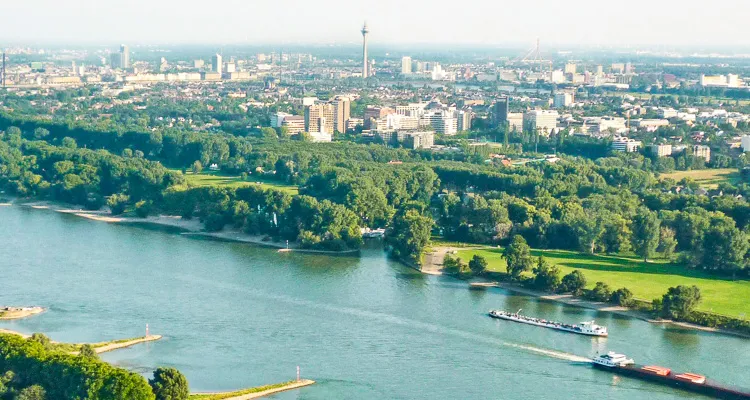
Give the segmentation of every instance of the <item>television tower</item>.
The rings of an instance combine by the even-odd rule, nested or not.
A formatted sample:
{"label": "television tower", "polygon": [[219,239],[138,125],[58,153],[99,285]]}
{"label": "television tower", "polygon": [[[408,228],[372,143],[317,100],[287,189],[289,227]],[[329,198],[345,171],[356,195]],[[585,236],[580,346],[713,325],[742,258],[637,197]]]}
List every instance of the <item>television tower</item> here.
{"label": "television tower", "polygon": [[366,21],[365,22],[361,31],[363,38],[363,79],[366,79],[368,77],[369,67],[368,59],[367,44],[367,36],[369,32]]}

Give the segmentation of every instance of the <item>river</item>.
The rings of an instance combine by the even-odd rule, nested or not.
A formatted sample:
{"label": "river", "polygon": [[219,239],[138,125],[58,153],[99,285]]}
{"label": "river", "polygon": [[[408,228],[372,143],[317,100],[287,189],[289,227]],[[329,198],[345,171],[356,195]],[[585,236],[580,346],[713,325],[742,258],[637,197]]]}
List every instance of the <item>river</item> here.
{"label": "river", "polygon": [[[102,355],[106,361],[148,375],[156,366],[174,366],[186,374],[193,391],[229,390],[291,380],[298,364],[304,377],[319,381],[312,387],[277,395],[276,399],[432,399],[447,398],[476,399],[647,398],[651,399],[702,398],[698,396],[592,369],[581,360],[607,350],[621,351],[641,362],[705,374],[724,383],[750,386],[750,340],[650,323],[627,317],[559,304],[501,290],[468,291],[466,283],[447,277],[426,276],[387,259],[377,244],[363,251],[360,257],[335,257],[286,253],[246,244],[199,239],[161,230],[91,221],[50,211],[13,206],[0,208],[0,305],[42,305],[50,311],[28,319],[0,323],[0,327],[26,332],[46,332],[54,341],[93,342],[143,335],[146,324],[165,339]],[[597,339],[487,318],[486,313],[490,308],[523,309],[525,314],[569,322],[593,319],[609,327],[611,338]]]}

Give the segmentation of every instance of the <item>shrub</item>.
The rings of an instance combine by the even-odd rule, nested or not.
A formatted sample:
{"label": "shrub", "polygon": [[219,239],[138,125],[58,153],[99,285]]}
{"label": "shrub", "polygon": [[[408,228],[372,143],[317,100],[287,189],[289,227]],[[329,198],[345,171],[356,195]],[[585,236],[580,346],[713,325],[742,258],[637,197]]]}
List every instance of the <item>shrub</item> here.
{"label": "shrub", "polygon": [[617,304],[624,307],[630,307],[633,303],[633,294],[629,289],[625,288],[620,288],[613,292],[610,298],[610,302]]}
{"label": "shrub", "polygon": [[584,296],[586,299],[594,301],[607,302],[609,301],[612,295],[611,290],[607,284],[603,282],[597,282],[594,288],[590,290],[586,291]]}

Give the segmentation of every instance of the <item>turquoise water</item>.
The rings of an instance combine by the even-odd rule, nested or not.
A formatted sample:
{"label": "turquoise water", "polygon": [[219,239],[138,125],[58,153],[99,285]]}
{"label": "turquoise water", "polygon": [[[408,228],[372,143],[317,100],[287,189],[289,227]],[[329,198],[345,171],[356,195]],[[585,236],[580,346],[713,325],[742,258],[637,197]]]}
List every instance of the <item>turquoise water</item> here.
{"label": "turquoise water", "polygon": [[[387,259],[376,243],[357,257],[337,257],[285,254],[251,245],[197,239],[162,230],[97,222],[49,211],[0,206],[0,305],[40,305],[50,308],[45,314],[23,320],[0,323],[0,327],[26,332],[46,332],[54,341],[91,342],[143,335],[147,322],[152,332],[166,336],[163,340],[105,354],[103,359],[147,375],[157,366],[174,366],[184,371],[194,391],[230,390],[293,379],[298,364],[304,377],[319,381],[315,386],[274,396],[279,399],[452,399],[556,399],[565,398],[650,399],[703,398],[698,396],[592,369],[580,360],[606,350],[622,351],[640,361],[705,374],[726,383],[750,386],[750,341],[733,337],[657,325],[625,317],[544,301],[498,289],[468,290],[465,282],[446,277],[425,276]],[[609,327],[612,336],[604,339],[591,338],[487,318],[489,308],[523,309],[525,314],[569,322],[593,319]]]}

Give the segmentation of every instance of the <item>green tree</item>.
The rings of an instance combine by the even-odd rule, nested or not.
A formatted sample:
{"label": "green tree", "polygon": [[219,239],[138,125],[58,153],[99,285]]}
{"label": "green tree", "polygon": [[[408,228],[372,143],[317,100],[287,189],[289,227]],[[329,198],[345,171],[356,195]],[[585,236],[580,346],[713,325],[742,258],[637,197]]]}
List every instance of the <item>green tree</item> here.
{"label": "green tree", "polygon": [[129,201],[129,196],[122,194],[114,194],[107,199],[107,204],[111,211],[111,215],[119,215],[123,213]]}
{"label": "green tree", "polygon": [[610,302],[617,304],[624,307],[628,307],[632,305],[633,301],[633,295],[631,291],[626,288],[620,288],[613,292],[610,298]]}
{"label": "green tree", "polygon": [[39,127],[34,130],[34,133],[33,138],[36,140],[43,140],[47,137],[48,137],[50,133],[49,130]]}
{"label": "green tree", "polygon": [[198,174],[202,172],[203,168],[203,167],[202,163],[198,160],[197,160],[193,162],[192,167],[192,171],[194,174]]}
{"label": "green tree", "polygon": [[670,287],[665,295],[661,298],[662,312],[663,316],[679,320],[686,318],[701,301],[701,294],[698,286],[687,286],[682,285],[675,287]]}
{"label": "green tree", "polygon": [[523,272],[530,270],[532,266],[532,258],[530,252],[530,248],[524,238],[519,235],[514,235],[511,240],[511,244],[505,248],[503,256],[506,260],[507,266],[507,270],[513,280],[518,280]]}
{"label": "green tree", "polygon": [[590,300],[604,302],[608,302],[611,298],[612,294],[611,290],[607,284],[603,282],[596,282],[595,287],[587,292],[585,297]]}
{"label": "green tree", "polygon": [[41,344],[45,349],[49,349],[51,344],[51,340],[45,335],[41,333],[33,333],[29,339],[28,340]]}
{"label": "green tree", "polygon": [[675,249],[677,245],[677,241],[675,237],[675,233],[673,229],[666,227],[662,227],[660,230],[659,242],[658,246],[656,250],[662,254],[663,258],[670,260],[672,259]]}
{"label": "green tree", "polygon": [[575,295],[580,295],[583,291],[587,283],[586,277],[583,273],[578,270],[574,270],[562,278],[561,286],[561,290],[565,292],[570,292]]}
{"label": "green tree", "polygon": [[532,284],[535,289],[551,292],[555,292],[560,288],[561,284],[560,271],[558,267],[554,266],[550,266],[542,256],[538,256],[537,264],[534,270],[535,276]]}
{"label": "green tree", "polygon": [[141,218],[145,218],[148,217],[152,210],[152,204],[150,201],[140,200],[142,201],[138,201],[135,205],[135,211],[137,216]]}
{"label": "green tree", "polygon": [[399,210],[394,217],[387,234],[386,241],[393,250],[393,255],[397,258],[416,264],[420,264],[423,253],[429,242],[432,227],[434,223],[431,217],[424,215],[418,210],[407,204]]}
{"label": "green tree", "polygon": [[278,139],[279,136],[274,128],[267,127],[263,127],[262,129],[261,127],[261,136],[266,139]]}
{"label": "green tree", "polygon": [[644,259],[644,262],[648,262],[648,258],[652,256],[658,246],[659,238],[659,228],[660,222],[657,217],[656,213],[644,208],[640,208],[634,218],[632,225],[632,246],[636,254]]}
{"label": "green tree", "polygon": [[46,400],[46,392],[42,386],[38,385],[33,385],[28,387],[21,390],[16,397],[16,400]]}
{"label": "green tree", "polygon": [[480,275],[484,273],[487,268],[488,264],[487,260],[483,257],[479,255],[474,255],[470,261],[468,265],[469,268],[474,275]]}
{"label": "green tree", "polygon": [[79,356],[86,358],[99,360],[99,355],[91,344],[83,344],[80,351]]}
{"label": "green tree", "polygon": [[700,246],[696,251],[700,256],[701,266],[705,269],[712,269],[727,272],[732,272],[733,278],[736,272],[746,268],[747,264],[746,256],[750,245],[746,234],[733,226],[733,223],[722,222],[713,225],[705,232]]}
{"label": "green tree", "polygon": [[189,393],[188,382],[184,375],[174,368],[168,368],[160,367],[155,370],[153,379],[149,379],[149,383],[157,400],[184,400],[188,399]]}

